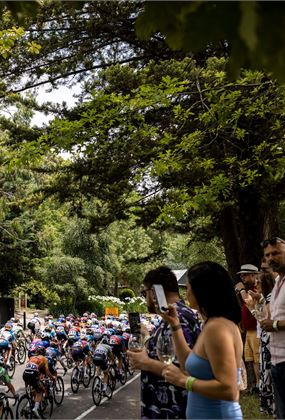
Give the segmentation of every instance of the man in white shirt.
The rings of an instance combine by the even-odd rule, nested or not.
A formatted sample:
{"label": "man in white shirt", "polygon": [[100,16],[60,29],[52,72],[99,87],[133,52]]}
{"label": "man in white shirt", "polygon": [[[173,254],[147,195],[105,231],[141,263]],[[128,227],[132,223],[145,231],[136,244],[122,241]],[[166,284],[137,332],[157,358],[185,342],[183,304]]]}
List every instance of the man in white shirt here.
{"label": "man in white shirt", "polygon": [[273,290],[272,289],[270,304],[270,319],[266,319],[260,322],[262,328],[270,333],[270,347],[272,367],[271,368],[275,402],[276,406],[277,419],[285,419],[285,240],[276,237],[274,238],[262,241],[261,245],[264,250],[264,257],[269,266],[272,267],[273,271],[278,273]]}

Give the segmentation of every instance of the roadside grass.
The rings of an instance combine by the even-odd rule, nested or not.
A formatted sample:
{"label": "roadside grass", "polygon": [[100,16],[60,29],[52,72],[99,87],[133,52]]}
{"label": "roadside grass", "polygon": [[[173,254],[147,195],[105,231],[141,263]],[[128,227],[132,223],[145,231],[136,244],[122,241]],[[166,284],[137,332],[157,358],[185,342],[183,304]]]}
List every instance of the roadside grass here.
{"label": "roadside grass", "polygon": [[242,410],[244,420],[245,419],[272,419],[272,416],[261,414],[259,410],[259,401],[257,396],[242,392],[240,396],[240,403]]}

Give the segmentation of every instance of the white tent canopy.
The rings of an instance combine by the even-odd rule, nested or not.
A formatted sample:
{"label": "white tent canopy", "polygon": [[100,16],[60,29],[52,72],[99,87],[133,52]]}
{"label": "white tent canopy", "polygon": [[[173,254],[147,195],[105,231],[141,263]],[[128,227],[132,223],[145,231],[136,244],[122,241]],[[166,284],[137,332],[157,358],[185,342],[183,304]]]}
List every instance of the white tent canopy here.
{"label": "white tent canopy", "polygon": [[177,279],[179,287],[180,286],[186,286],[187,277],[186,272],[187,274],[187,269],[184,269],[180,270],[172,270],[172,271],[175,275]]}

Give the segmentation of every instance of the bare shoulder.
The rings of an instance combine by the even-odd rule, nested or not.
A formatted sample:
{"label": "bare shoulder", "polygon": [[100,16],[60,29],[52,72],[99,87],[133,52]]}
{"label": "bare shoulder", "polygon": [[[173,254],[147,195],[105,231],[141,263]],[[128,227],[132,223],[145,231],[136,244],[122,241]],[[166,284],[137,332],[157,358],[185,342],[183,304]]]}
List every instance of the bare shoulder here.
{"label": "bare shoulder", "polygon": [[212,336],[216,338],[222,338],[228,336],[235,336],[237,333],[239,336],[239,330],[236,324],[229,320],[225,318],[221,317],[216,317],[218,318],[212,318],[205,324],[204,329],[205,333],[210,339]]}

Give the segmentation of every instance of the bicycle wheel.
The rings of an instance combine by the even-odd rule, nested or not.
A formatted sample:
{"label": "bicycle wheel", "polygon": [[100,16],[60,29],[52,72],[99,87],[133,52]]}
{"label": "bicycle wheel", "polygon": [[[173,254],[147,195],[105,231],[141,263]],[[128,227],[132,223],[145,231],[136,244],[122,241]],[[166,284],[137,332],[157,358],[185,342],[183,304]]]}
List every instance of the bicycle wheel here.
{"label": "bicycle wheel", "polygon": [[26,349],[27,351],[30,346],[33,340],[32,336],[29,334],[27,336],[26,334],[25,341]]}
{"label": "bicycle wheel", "polygon": [[2,412],[2,414],[0,418],[3,419],[12,419],[14,418],[13,415],[12,409],[9,407],[5,407]]}
{"label": "bicycle wheel", "polygon": [[24,394],[19,398],[16,409],[16,418],[19,419],[32,419],[33,415],[32,414],[32,407],[33,409],[32,403],[27,394]]}
{"label": "bicycle wheel", "polygon": [[26,349],[25,345],[23,341],[20,341],[17,346],[17,362],[20,364],[24,364],[26,359]]}
{"label": "bicycle wheel", "polygon": [[112,389],[112,391],[114,391],[116,386],[116,374],[115,370],[113,366],[110,366],[109,369],[109,376],[110,386]]}
{"label": "bicycle wheel", "polygon": [[92,379],[95,375],[95,369],[96,371],[95,366],[93,363],[94,362],[89,362],[88,365],[90,368],[90,375]]}
{"label": "bicycle wheel", "polygon": [[14,356],[10,356],[9,363],[10,361],[10,366],[8,366],[7,372],[10,379],[12,379],[15,372],[15,364],[16,364]]}
{"label": "bicycle wheel", "polygon": [[54,401],[57,406],[61,405],[64,397],[64,383],[62,377],[58,376],[54,385],[53,390],[53,395]]}
{"label": "bicycle wheel", "polygon": [[66,362],[68,370],[69,368],[70,370],[73,366],[73,362],[74,363],[72,358],[71,357],[67,357]]}
{"label": "bicycle wheel", "polygon": [[100,378],[101,377],[95,376],[93,381],[92,390],[92,397],[95,405],[98,406],[99,406],[100,403],[102,398],[101,387],[102,389],[102,382]]}
{"label": "bicycle wheel", "polygon": [[74,367],[74,368],[71,375],[71,388],[73,393],[77,393],[79,388],[79,369],[76,367]]}
{"label": "bicycle wheel", "polygon": [[44,394],[40,403],[40,406],[39,411],[43,419],[47,419],[51,418],[53,410],[53,397],[50,395],[47,396]]}
{"label": "bicycle wheel", "polygon": [[119,380],[122,385],[124,385],[126,383],[127,379],[127,373],[125,369],[123,368],[121,373],[119,375]]}
{"label": "bicycle wheel", "polygon": [[109,399],[111,399],[113,394],[113,390],[110,376],[109,375],[107,387],[105,391],[105,396]]}
{"label": "bicycle wheel", "polygon": [[89,386],[91,379],[91,369],[89,365],[86,366],[86,371],[85,375],[83,372],[83,381],[82,381],[85,388],[87,388]]}

